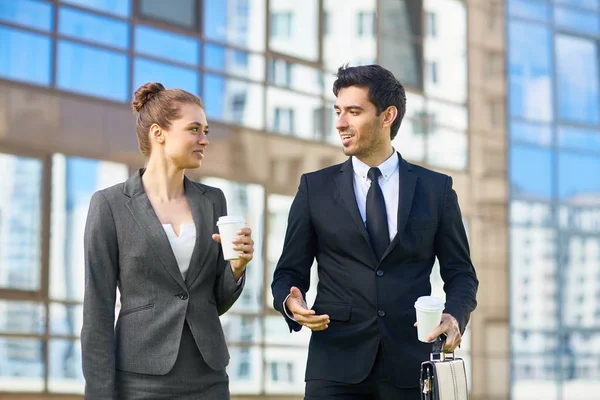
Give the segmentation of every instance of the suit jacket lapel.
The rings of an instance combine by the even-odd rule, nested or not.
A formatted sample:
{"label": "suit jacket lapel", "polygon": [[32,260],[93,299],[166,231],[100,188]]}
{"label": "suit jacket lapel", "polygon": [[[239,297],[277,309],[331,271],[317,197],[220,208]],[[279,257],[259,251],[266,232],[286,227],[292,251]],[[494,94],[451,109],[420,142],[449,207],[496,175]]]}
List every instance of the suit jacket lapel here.
{"label": "suit jacket lapel", "polygon": [[129,210],[160,261],[171,277],[180,285],[182,289],[187,289],[182,276],[167,236],[143,188],[140,171],[126,182],[125,187],[125,194],[131,197],[126,203]]}
{"label": "suit jacket lapel", "polygon": [[214,205],[204,194],[204,188],[191,182],[186,176],[184,181],[187,199],[192,212],[193,217],[196,228],[196,240],[185,282],[186,282],[189,288],[198,276],[208,256],[212,241],[212,236],[216,222],[214,219]]}

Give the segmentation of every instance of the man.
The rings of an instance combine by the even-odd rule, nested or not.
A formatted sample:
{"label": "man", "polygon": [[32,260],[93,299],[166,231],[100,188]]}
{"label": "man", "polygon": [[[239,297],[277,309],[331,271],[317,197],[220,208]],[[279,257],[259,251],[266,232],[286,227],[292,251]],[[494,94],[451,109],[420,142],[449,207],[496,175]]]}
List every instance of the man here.
{"label": "man", "polygon": [[[446,301],[441,323],[430,335],[430,339],[446,333],[446,350],[451,351],[459,345],[471,312],[475,309],[478,282],[469,254],[469,248],[456,195],[449,177],[406,162],[391,146],[406,110],[405,89],[388,70],[376,65],[354,67],[340,67],[334,85],[336,121],[345,154],[350,157],[345,163],[301,176],[299,188],[291,208],[283,252],[275,271],[272,286],[275,308],[283,314],[291,330],[298,331],[304,326],[312,330],[306,373],[306,399],[347,399],[418,400],[420,363],[428,359],[432,346],[417,340],[414,304],[418,297],[431,294],[430,275],[435,257],[439,258],[441,275],[445,282]],[[307,308],[304,294],[309,290],[310,268],[315,257],[318,263],[319,284],[316,301],[312,309]]]}

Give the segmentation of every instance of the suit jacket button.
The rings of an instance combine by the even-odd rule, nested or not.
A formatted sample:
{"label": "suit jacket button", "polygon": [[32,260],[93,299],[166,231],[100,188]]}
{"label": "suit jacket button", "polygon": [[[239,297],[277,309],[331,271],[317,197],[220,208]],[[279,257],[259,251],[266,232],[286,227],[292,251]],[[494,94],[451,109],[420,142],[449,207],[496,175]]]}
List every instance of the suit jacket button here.
{"label": "suit jacket button", "polygon": [[384,317],[386,313],[384,312],[386,311],[380,310],[379,309],[378,314],[380,317]]}
{"label": "suit jacket button", "polygon": [[379,270],[376,272],[377,276],[382,277],[384,274],[385,273],[381,270]]}
{"label": "suit jacket button", "polygon": [[180,295],[180,299],[183,300],[187,300],[188,298],[188,294],[186,292],[182,292]]}

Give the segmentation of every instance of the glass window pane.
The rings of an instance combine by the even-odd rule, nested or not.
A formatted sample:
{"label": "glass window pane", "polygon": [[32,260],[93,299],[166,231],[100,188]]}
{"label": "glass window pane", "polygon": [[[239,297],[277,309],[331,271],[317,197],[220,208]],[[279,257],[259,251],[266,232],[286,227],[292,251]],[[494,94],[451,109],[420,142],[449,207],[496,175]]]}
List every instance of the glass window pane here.
{"label": "glass window pane", "polygon": [[513,120],[510,124],[510,133],[511,137],[514,141],[523,142],[545,146],[550,146],[552,143],[552,131],[550,126],[543,124],[526,122],[524,121],[517,121]]}
{"label": "glass window pane", "polygon": [[[338,0],[325,0],[323,4],[325,16],[325,30],[322,38],[324,66],[326,70],[335,71],[346,62],[354,66],[358,65],[375,64],[377,55],[377,37],[367,33],[371,24],[375,25],[375,20],[369,21],[376,11],[376,0],[365,0],[358,2],[348,2],[344,4],[344,12],[340,9]],[[330,92],[332,87],[328,86],[325,91]]]}
{"label": "glass window pane", "polygon": [[234,49],[227,48],[217,45],[208,43],[204,45],[204,66],[209,69],[235,76],[261,81],[265,79],[264,75],[265,59],[263,55],[251,53]]}
{"label": "glass window pane", "polygon": [[135,51],[139,53],[162,58],[172,61],[177,61],[194,65],[199,63],[200,47],[199,42],[194,38],[160,30],[138,24],[135,29]]}
{"label": "glass window pane", "polygon": [[4,21],[29,27],[48,31],[52,30],[53,24],[53,8],[52,4],[43,1],[25,0],[0,0],[0,21]]}
{"label": "glass window pane", "polygon": [[416,88],[423,88],[423,79],[422,75],[423,67],[423,47],[421,41],[406,39],[406,40],[391,36],[381,36],[379,44],[381,48],[379,55],[381,65],[390,70],[401,83],[406,86]]}
{"label": "glass window pane", "polygon": [[553,74],[552,69],[551,30],[546,27],[526,22],[510,21],[508,27],[509,49],[508,53],[509,81],[509,107],[511,116],[520,116],[532,120],[551,121],[553,117],[552,106],[552,84]]}
{"label": "glass window pane", "polygon": [[511,302],[510,306],[511,318],[511,327],[518,329],[556,329],[558,322],[558,290],[559,280],[557,264],[557,234],[555,230],[542,227],[530,226],[511,226],[510,231],[510,274]]}
{"label": "glass window pane", "polygon": [[222,1],[203,1],[203,23],[204,35],[206,38],[235,45],[244,48],[257,51],[265,51],[265,16],[266,0],[239,0],[233,3]]}
{"label": "glass window pane", "polygon": [[318,137],[315,131],[315,110],[322,107],[322,102],[320,98],[300,94],[279,88],[269,87],[267,90],[267,130],[283,134],[287,134],[307,139],[321,140],[323,137]]}
{"label": "glass window pane", "polygon": [[600,90],[598,54],[598,46],[596,42],[588,39],[559,35],[556,40],[559,115],[562,120],[566,120],[592,124],[598,124],[600,120]]}
{"label": "glass window pane", "polygon": [[267,316],[263,318],[265,338],[265,345],[285,346],[287,348],[299,347],[300,349],[305,348],[304,351],[307,352],[311,335],[311,331],[308,329],[303,329],[290,335],[288,326],[281,314],[276,316]]}
{"label": "glass window pane", "polygon": [[0,170],[2,174],[0,181],[0,288],[5,288],[21,290],[39,290],[40,286],[41,252],[41,238],[42,164],[40,160],[4,154],[0,154]]}
{"label": "glass window pane", "polygon": [[433,127],[429,130],[427,142],[427,161],[430,165],[439,167],[455,169],[466,169],[468,162],[468,141],[466,132],[457,131],[447,128]]}
{"label": "glass window pane", "polygon": [[0,26],[0,77],[12,80],[29,82],[30,83],[49,86],[51,81],[51,41],[50,37],[26,32],[19,30]]}
{"label": "glass window pane", "polygon": [[412,37],[421,36],[423,31],[422,22],[423,0],[380,0],[379,8],[379,30],[381,34],[402,39],[409,39]]}
{"label": "glass window pane", "polygon": [[423,96],[406,91],[407,103],[407,107],[406,114],[402,122],[397,135],[394,139],[392,143],[395,149],[400,152],[403,158],[413,161],[424,161],[425,157],[425,137],[427,129],[427,116],[425,112],[425,104]]}
{"label": "glass window pane", "polygon": [[272,84],[304,92],[318,95],[323,92],[323,79],[321,71],[301,64],[289,62],[282,59],[269,59],[268,80]]}
{"label": "glass window pane", "polygon": [[562,126],[558,128],[558,145],[563,148],[587,151],[600,152],[600,133],[599,131],[573,127]]}
{"label": "glass window pane", "polygon": [[319,15],[318,0],[305,0],[301,2],[296,2],[285,0],[271,0],[269,3],[269,19],[270,29],[269,46],[271,50],[297,57],[317,62],[319,45],[318,30]]}
{"label": "glass window pane", "polygon": [[218,75],[206,74],[204,77],[204,91],[203,96],[205,105],[205,109],[208,119],[214,119],[235,124],[258,129],[262,129],[264,125],[263,117],[264,101],[264,89],[262,84],[258,84],[226,78]]}
{"label": "glass window pane", "polygon": [[17,339],[0,337],[0,372],[0,391],[17,392],[41,392],[44,388],[44,345],[42,340],[36,339]]}
{"label": "glass window pane", "polygon": [[160,82],[167,88],[176,88],[185,90],[199,96],[199,73],[195,70],[181,67],[159,62],[152,61],[138,57],[135,59],[134,68],[134,90],[148,82]]}
{"label": "glass window pane", "polygon": [[552,158],[549,150],[523,146],[513,146],[510,151],[510,164],[509,171],[512,196],[534,200],[549,199],[552,195]]}
{"label": "glass window pane", "polygon": [[231,358],[226,370],[230,380],[230,391],[232,395],[251,394],[258,394],[262,391],[263,371],[263,355],[260,347],[246,347],[230,346],[229,351]]}
{"label": "glass window pane", "polygon": [[[81,305],[68,305],[55,303],[51,303],[50,308],[50,316],[49,320],[50,326],[50,335],[71,336],[79,336],[82,328],[83,309]],[[66,278],[70,280],[73,278]]]}
{"label": "glass window pane", "polygon": [[512,361],[511,399],[516,400],[558,400],[559,382],[558,367],[559,359],[555,354],[528,354],[524,355],[515,355]]}
{"label": "glass window pane", "polygon": [[548,332],[539,331],[527,329],[513,329],[511,336],[513,353],[517,354],[521,353],[555,354],[559,349],[559,343],[558,332],[554,331]]}
{"label": "glass window pane", "polygon": [[510,203],[510,222],[513,224],[522,224],[530,225],[530,224],[542,226],[554,226],[554,220],[553,213],[549,203],[517,200],[512,200]]}
{"label": "glass window pane", "polygon": [[100,11],[111,14],[114,14],[123,17],[129,17],[131,12],[131,0],[60,0],[64,3],[67,3],[76,5],[82,7]]}
{"label": "glass window pane", "polygon": [[[240,215],[245,217],[247,226],[252,229],[252,237],[259,244],[263,236],[264,200],[264,187],[257,184],[250,184],[240,183],[218,178],[204,178],[201,183],[216,187],[222,190],[227,201],[228,215]],[[246,272],[246,280],[244,289],[240,297],[229,312],[259,313],[262,309],[262,301],[263,279],[264,273],[262,247],[258,244],[255,248],[253,259],[248,266]]]}
{"label": "glass window pane", "polygon": [[[560,229],[577,231],[589,233],[600,233],[600,202],[584,202],[560,206],[559,211],[559,224]],[[600,275],[597,280],[600,281]],[[600,303],[600,295],[598,300]]]}
{"label": "glass window pane", "polygon": [[85,40],[120,48],[127,48],[129,45],[129,28],[126,22],[84,12],[66,7],[61,7],[59,18],[59,31],[61,34]]}
{"label": "glass window pane", "polygon": [[51,392],[83,394],[85,385],[81,367],[82,358],[81,355],[81,345],[79,341],[74,341],[58,339],[51,339],[49,342],[49,376],[48,387]]}
{"label": "glass window pane", "polygon": [[143,16],[181,26],[187,28],[194,28],[198,26],[197,18],[198,12],[196,9],[197,0],[179,0],[175,2],[168,2],[161,0],[139,0],[139,13]]}
{"label": "glass window pane", "polygon": [[531,0],[509,0],[508,3],[509,14],[514,17],[520,17],[530,19],[534,19],[542,21],[547,21],[549,16],[550,7],[547,1]]}
{"label": "glass window pane", "polygon": [[261,318],[238,315],[229,312],[220,317],[220,318],[226,340],[229,346],[233,344],[241,345],[256,344],[260,344],[262,341],[262,322]]}
{"label": "glass window pane", "polygon": [[562,385],[562,399],[588,398],[591,393],[595,393],[598,387],[600,372],[600,365],[598,361],[600,354],[597,344],[600,340],[600,335],[598,331],[592,332],[582,332],[566,330],[561,338],[563,342],[562,361],[559,367],[562,369],[563,384]]}
{"label": "glass window pane", "polygon": [[[427,115],[430,127],[446,127],[455,128],[461,130],[466,130],[468,127],[468,114],[466,106],[459,106],[448,103],[429,100],[427,104]],[[406,107],[411,107],[408,103]]]}
{"label": "glass window pane", "polygon": [[264,354],[265,364],[265,392],[270,395],[300,395],[304,394],[305,385],[304,378],[307,360],[307,349],[295,349],[287,347],[267,347]]}
{"label": "glass window pane", "polygon": [[600,0],[553,0],[557,3],[567,4],[573,6],[581,7],[582,8],[594,9],[596,10],[600,8]]}
{"label": "glass window pane", "polygon": [[[126,180],[130,173],[126,165],[103,161],[73,157],[67,157],[57,154],[53,158],[51,229],[50,248],[50,295],[51,299],[82,301],[84,288],[84,257],[82,249],[83,234],[90,200],[94,192]],[[56,320],[59,325],[54,325],[54,316],[61,313],[60,309],[53,308],[51,312],[51,329],[61,330],[60,321]],[[78,322],[70,321],[71,327],[77,326]],[[79,335],[79,330],[73,328],[74,334]]]}
{"label": "glass window pane", "polygon": [[578,203],[586,202],[589,204],[597,203],[600,198],[600,179],[598,179],[600,168],[600,157],[596,157],[564,152],[559,154],[558,161],[558,168],[559,196],[563,202]]}
{"label": "glass window pane", "polygon": [[600,17],[596,14],[583,11],[579,11],[565,7],[556,6],[554,15],[556,25],[560,27],[575,31],[592,34],[597,34],[600,30]]}
{"label": "glass window pane", "polygon": [[67,41],[61,40],[58,45],[57,78],[57,86],[61,89],[87,95],[105,98],[118,101],[125,101],[129,98],[128,71],[128,57],[124,54],[99,49]]}
{"label": "glass window pane", "polygon": [[45,333],[45,308],[43,304],[29,301],[16,301],[0,300],[0,334],[38,334],[40,335]]}

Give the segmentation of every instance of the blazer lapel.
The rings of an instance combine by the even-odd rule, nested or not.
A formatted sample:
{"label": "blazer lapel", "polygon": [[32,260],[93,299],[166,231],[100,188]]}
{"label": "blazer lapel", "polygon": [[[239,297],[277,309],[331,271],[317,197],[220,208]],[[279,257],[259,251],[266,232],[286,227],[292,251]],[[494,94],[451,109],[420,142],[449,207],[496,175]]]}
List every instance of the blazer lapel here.
{"label": "blazer lapel", "polygon": [[216,222],[214,219],[214,204],[205,196],[203,187],[195,184],[186,177],[184,181],[187,199],[191,209],[196,229],[196,240],[185,282],[186,282],[189,288],[198,276],[209,254],[211,248],[212,236]]}
{"label": "blazer lapel", "polygon": [[128,180],[125,185],[125,194],[132,197],[125,203],[158,258],[171,277],[180,285],[182,289],[187,289],[177,263],[177,261],[171,247],[167,236],[143,188],[141,177],[142,170]]}

